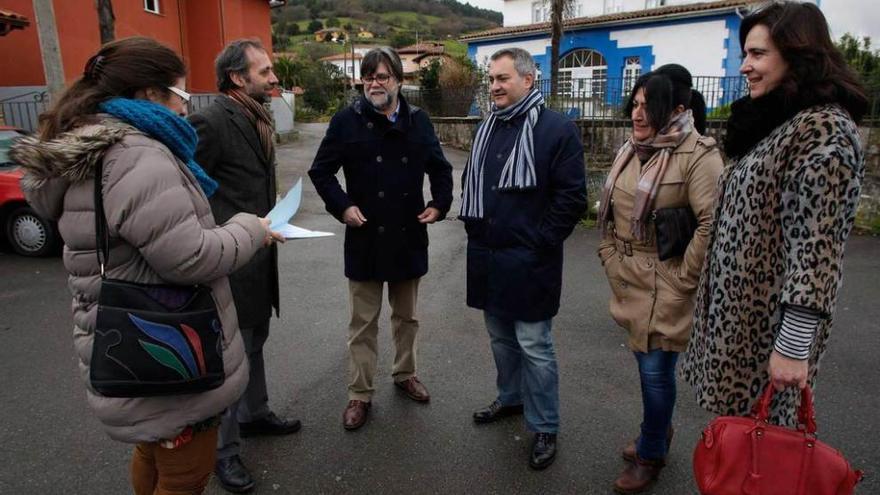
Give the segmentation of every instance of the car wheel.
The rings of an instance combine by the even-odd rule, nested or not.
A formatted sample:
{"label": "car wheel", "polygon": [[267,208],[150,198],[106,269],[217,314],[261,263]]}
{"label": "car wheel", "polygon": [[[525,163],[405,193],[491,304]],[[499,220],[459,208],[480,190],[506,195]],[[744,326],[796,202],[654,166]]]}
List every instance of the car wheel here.
{"label": "car wheel", "polygon": [[42,218],[31,207],[21,207],[12,212],[8,219],[6,227],[7,238],[13,250],[19,254],[27,256],[45,256],[52,252],[56,244],[58,236],[54,226],[48,221]]}

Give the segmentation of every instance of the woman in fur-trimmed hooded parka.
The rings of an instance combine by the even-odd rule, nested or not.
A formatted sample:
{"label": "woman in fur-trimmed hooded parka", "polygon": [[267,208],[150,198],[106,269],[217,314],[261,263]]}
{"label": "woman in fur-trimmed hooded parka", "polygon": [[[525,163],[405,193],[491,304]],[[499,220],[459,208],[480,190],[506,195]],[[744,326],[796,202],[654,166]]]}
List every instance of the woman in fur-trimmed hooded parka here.
{"label": "woman in fur-trimmed hooded parka", "polygon": [[[149,38],[129,38],[105,45],[87,64],[83,75],[41,119],[40,134],[15,144],[11,157],[27,170],[21,185],[30,204],[43,215],[56,221],[65,244],[63,257],[73,298],[74,342],[89,404],[109,435],[116,440],[137,444],[131,464],[132,483],[135,494],[202,493],[213,469],[219,414],[240,396],[247,383],[248,371],[227,275],[244,264],[272,237],[264,221],[251,214],[237,214],[221,227],[215,224],[207,198],[218,186],[191,158],[197,141],[195,132],[182,117],[186,112],[185,65],[173,51]],[[110,241],[106,277],[143,284],[206,285],[212,290],[221,324],[225,382],[217,388],[196,394],[140,398],[114,398],[101,395],[89,385],[89,371],[101,278],[96,252],[94,178],[98,164],[102,166],[102,193]]]}

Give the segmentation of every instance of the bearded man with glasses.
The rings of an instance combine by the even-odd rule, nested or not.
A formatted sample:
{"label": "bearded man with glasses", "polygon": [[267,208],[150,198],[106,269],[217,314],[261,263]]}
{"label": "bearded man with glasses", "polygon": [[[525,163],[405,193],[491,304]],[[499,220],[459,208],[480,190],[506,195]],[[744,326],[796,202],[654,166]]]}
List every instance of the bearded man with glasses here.
{"label": "bearded man with glasses", "polygon": [[[444,218],[452,203],[452,168],[444,156],[428,115],[419,108],[408,104],[400,92],[403,80],[402,64],[397,54],[389,48],[377,48],[366,53],[361,63],[363,95],[333,117],[315,158],[309,174],[328,211],[347,227],[344,248],[345,274],[348,279],[351,308],[348,343],[350,353],[348,403],[343,415],[343,427],[348,430],[358,429],[366,422],[375,388],[373,381],[376,372],[378,322],[384,286],[387,282],[395,354],[392,372],[395,385],[412,400],[426,403],[430,398],[429,392],[416,375],[416,335],[420,325],[415,315],[419,280],[428,270],[428,242],[427,225]],[[426,205],[422,190],[426,173],[430,181],[431,200]],[[346,184],[344,190],[335,176],[342,167]]]}

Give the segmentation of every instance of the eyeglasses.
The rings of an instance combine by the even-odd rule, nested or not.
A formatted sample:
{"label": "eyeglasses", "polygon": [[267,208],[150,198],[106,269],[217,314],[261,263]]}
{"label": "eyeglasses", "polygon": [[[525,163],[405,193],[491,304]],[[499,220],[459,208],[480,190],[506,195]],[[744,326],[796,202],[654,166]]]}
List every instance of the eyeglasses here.
{"label": "eyeglasses", "polygon": [[374,76],[370,76],[362,77],[362,81],[366,84],[372,84],[374,81],[379,83],[381,85],[388,83],[392,78],[392,76],[388,74],[378,74]]}
{"label": "eyeglasses", "polygon": [[188,103],[191,99],[191,94],[179,88],[172,86],[166,88],[183,100],[183,101]]}

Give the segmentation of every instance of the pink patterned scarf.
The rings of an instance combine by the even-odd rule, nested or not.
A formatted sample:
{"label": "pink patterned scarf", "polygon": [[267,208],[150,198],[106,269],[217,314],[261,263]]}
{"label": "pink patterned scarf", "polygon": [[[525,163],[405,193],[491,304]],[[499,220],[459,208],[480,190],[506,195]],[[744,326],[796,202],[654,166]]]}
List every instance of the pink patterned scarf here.
{"label": "pink patterned scarf", "polygon": [[635,140],[631,137],[619,150],[604,184],[600,208],[598,217],[602,236],[606,234],[609,222],[614,222],[610,205],[611,196],[618,177],[635,153],[643,164],[641,171],[630,220],[632,236],[637,240],[643,242],[648,238],[646,226],[651,207],[656,197],[660,182],[666,171],[672,151],[680,145],[693,129],[693,118],[691,110],[686,111],[672,116],[666,126],[653,137],[641,142]]}

